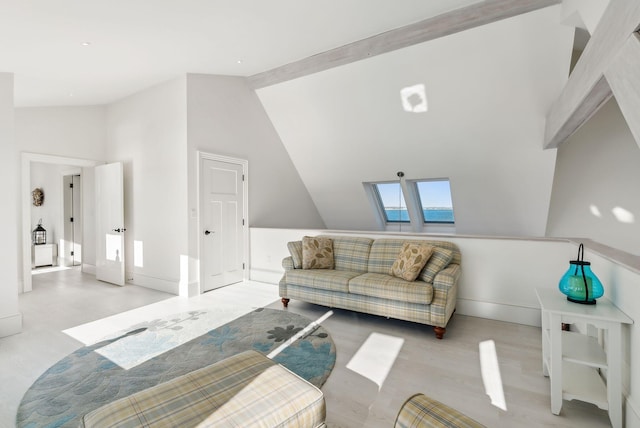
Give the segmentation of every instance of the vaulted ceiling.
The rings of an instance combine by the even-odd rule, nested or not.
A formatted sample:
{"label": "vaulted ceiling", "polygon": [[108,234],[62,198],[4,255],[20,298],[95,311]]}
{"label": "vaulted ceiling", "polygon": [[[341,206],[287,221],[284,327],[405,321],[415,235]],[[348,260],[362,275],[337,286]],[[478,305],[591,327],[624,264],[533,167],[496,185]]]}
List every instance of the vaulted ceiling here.
{"label": "vaulted ceiling", "polygon": [[331,51],[354,42],[367,39],[440,16],[432,25],[437,32],[458,31],[462,28],[559,2],[555,0],[443,0],[391,2],[387,0],[331,0],[319,2],[288,0],[269,2],[254,0],[156,0],[89,2],[70,0],[48,1],[3,0],[0,5],[0,71],[15,73],[15,100],[17,106],[74,105],[106,104],[160,82],[188,73],[252,76]]}

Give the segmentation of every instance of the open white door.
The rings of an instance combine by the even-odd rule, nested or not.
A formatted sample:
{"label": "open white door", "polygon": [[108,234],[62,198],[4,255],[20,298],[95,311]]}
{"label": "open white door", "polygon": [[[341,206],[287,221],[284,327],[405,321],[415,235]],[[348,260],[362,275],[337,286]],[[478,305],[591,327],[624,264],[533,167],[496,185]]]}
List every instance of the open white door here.
{"label": "open white door", "polygon": [[240,164],[210,159],[202,158],[200,168],[201,234],[201,246],[202,292],[242,281],[244,277],[244,167]]}
{"label": "open white door", "polygon": [[122,286],[125,284],[124,253],[124,226],[123,167],[122,163],[113,163],[95,167],[95,193],[96,197],[95,208],[96,234],[96,279]]}

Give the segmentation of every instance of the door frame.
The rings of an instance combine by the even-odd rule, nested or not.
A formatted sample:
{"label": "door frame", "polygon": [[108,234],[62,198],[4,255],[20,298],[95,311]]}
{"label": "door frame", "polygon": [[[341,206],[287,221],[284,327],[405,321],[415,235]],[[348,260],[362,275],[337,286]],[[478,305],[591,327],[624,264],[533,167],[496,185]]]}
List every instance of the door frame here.
{"label": "door frame", "polygon": [[201,191],[202,193],[202,173],[201,162],[204,160],[210,160],[234,164],[242,166],[244,176],[243,185],[243,216],[244,220],[243,231],[243,258],[245,265],[243,271],[243,281],[248,280],[249,264],[249,235],[248,198],[248,184],[249,180],[248,165],[248,160],[198,151],[197,154],[197,204],[198,208],[197,223],[198,245],[198,268],[199,294],[203,294],[204,274],[204,269],[201,268],[202,263],[203,247],[202,220],[204,212]]}
{"label": "door frame", "polygon": [[87,168],[93,167],[102,163],[98,161],[64,157],[53,155],[21,152],[21,160],[22,228],[21,238],[22,248],[22,293],[28,292],[32,291],[31,256],[31,167],[33,162],[63,165],[74,167]]}

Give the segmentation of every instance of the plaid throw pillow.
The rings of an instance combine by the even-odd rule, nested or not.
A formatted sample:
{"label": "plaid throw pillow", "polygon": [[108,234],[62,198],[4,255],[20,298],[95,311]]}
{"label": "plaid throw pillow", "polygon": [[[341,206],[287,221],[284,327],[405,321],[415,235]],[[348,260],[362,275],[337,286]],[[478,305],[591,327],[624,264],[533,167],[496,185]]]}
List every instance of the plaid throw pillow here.
{"label": "plaid throw pillow", "polygon": [[431,257],[426,265],[420,275],[420,279],[424,281],[432,284],[437,273],[448,266],[451,261],[453,257],[453,251],[446,249],[438,247],[433,247],[433,253]]}

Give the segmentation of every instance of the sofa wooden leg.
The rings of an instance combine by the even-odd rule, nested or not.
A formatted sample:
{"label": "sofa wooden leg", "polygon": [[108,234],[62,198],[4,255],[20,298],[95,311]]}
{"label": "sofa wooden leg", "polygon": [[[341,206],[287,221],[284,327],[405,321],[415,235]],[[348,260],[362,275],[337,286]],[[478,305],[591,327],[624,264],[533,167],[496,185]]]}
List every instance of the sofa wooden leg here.
{"label": "sofa wooden leg", "polygon": [[288,302],[289,304],[290,299],[286,298],[282,298],[281,300],[283,305],[285,308],[288,307]]}
{"label": "sofa wooden leg", "polygon": [[443,337],[446,331],[446,329],[442,327],[434,327],[434,329],[435,335],[437,339],[443,339]]}

